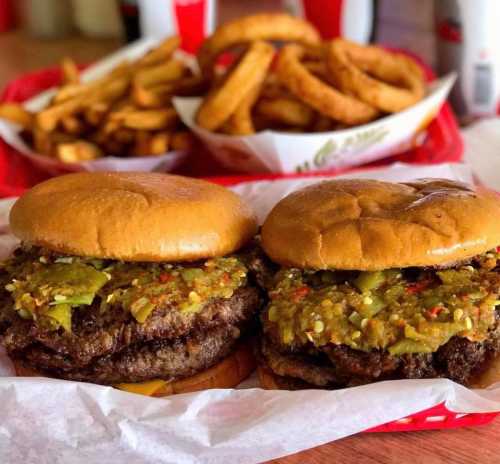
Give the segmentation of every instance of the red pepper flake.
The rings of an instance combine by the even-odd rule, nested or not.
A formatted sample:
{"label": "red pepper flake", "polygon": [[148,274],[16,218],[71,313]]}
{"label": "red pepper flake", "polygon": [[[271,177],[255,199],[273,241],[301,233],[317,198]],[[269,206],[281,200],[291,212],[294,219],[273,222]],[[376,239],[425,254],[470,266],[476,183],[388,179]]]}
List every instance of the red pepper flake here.
{"label": "red pepper flake", "polygon": [[223,283],[227,285],[230,283],[231,279],[230,280],[230,276],[226,271],[222,276]]}
{"label": "red pepper flake", "polygon": [[500,253],[500,246],[497,246],[496,248],[496,252],[499,253]]}
{"label": "red pepper flake", "polygon": [[424,281],[420,281],[413,284],[408,285],[406,288],[406,293],[409,294],[414,294],[419,293],[424,290],[429,286],[430,282],[425,280]]}
{"label": "red pepper flake", "polygon": [[163,273],[159,275],[159,279],[161,283],[165,283],[170,281],[173,280],[173,276],[171,274],[167,273]]}
{"label": "red pepper flake", "polygon": [[298,302],[302,299],[308,294],[310,290],[309,287],[305,286],[301,287],[300,287],[293,292],[293,298],[294,302]]}
{"label": "red pepper flake", "polygon": [[427,315],[432,319],[435,319],[444,308],[441,306],[435,306],[433,307],[427,311]]}

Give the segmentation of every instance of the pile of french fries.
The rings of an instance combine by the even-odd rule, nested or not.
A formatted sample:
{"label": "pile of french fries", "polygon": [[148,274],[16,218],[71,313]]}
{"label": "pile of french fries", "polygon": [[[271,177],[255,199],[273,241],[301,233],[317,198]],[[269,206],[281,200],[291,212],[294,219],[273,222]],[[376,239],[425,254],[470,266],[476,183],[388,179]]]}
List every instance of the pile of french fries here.
{"label": "pile of french fries", "polygon": [[8,119],[22,127],[22,135],[38,154],[54,157],[63,162],[72,163],[97,159],[106,156],[151,156],[163,154],[171,150],[184,150],[191,146],[193,137],[180,120],[171,102],[173,95],[196,95],[205,90],[203,80],[191,72],[186,63],[174,57],[180,41],[178,37],[170,37],[136,61],[121,63],[105,76],[87,83],[81,82],[78,68],[69,57],[61,61],[62,83],[48,106],[37,113],[31,113],[19,104],[8,103],[0,105],[0,118]]}

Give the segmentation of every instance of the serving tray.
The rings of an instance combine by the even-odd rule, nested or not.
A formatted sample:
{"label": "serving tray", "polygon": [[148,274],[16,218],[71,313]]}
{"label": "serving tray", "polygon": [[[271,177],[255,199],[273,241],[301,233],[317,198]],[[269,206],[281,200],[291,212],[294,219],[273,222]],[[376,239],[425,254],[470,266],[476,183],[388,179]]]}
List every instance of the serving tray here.
{"label": "serving tray", "polygon": [[[206,178],[222,185],[228,186],[248,181],[327,175],[335,175],[355,170],[366,169],[398,162],[418,164],[428,164],[461,161],[463,145],[458,126],[450,106],[447,102],[441,109],[434,121],[427,128],[425,138],[422,144],[404,153],[381,160],[360,168],[321,172],[283,175],[270,174],[242,175],[231,173],[220,166],[203,150],[192,157],[189,164],[180,169],[177,173]],[[432,408],[410,416],[367,430],[367,432],[395,432],[453,428],[457,427],[482,425],[491,422],[499,413],[481,413],[463,414],[449,411],[443,403]],[[0,198],[18,196],[27,188],[49,177],[0,138]],[[24,75],[8,84],[0,97],[1,101],[21,102],[60,82],[60,69],[50,68]],[[423,65],[428,77],[433,78],[432,71]]]}

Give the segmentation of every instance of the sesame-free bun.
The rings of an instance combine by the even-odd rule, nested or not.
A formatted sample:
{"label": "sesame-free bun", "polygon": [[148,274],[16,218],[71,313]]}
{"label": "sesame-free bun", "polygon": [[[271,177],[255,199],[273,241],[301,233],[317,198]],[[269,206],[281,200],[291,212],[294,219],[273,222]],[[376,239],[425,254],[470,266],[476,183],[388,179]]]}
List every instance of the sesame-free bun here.
{"label": "sesame-free bun", "polygon": [[316,269],[333,268],[351,270],[379,270],[396,267],[444,265],[469,258],[500,245],[500,198],[495,193],[448,180],[428,179],[405,183],[391,183],[372,180],[348,179],[321,182],[294,192],[280,201],[269,214],[262,228],[262,244],[265,252],[274,261],[285,266]]}
{"label": "sesame-free bun", "polygon": [[21,197],[14,205],[10,214],[10,223],[13,233],[22,241],[48,248],[61,253],[133,261],[185,261],[224,255],[233,252],[250,240],[257,230],[256,220],[253,211],[235,194],[220,186],[201,180],[157,173],[77,173],[54,178],[37,185]]}

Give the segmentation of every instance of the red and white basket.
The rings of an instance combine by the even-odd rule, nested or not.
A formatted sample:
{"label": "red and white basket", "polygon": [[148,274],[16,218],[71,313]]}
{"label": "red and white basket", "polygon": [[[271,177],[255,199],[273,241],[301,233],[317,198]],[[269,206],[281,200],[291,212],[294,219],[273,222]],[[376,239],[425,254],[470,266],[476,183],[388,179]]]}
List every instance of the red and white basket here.
{"label": "red and white basket", "polygon": [[[423,144],[411,151],[378,161],[363,168],[386,165],[398,161],[417,164],[427,164],[460,161],[463,147],[458,127],[449,105],[445,104],[436,118],[427,129],[427,135]],[[438,429],[480,425],[491,422],[499,413],[478,413],[464,414],[448,411],[443,403],[428,410],[367,430],[369,432],[387,432]],[[20,195],[24,190],[48,177],[28,160],[0,139],[0,198]],[[288,177],[328,175],[336,175],[342,171],[305,174],[292,174],[284,176],[275,174],[259,175],[233,175],[222,168],[207,154],[198,152],[185,166],[180,169],[178,173],[208,178],[217,183],[228,186],[247,181]],[[23,101],[58,83],[60,78],[59,69],[49,69],[25,75],[9,84],[4,91],[0,99],[4,101]]]}

